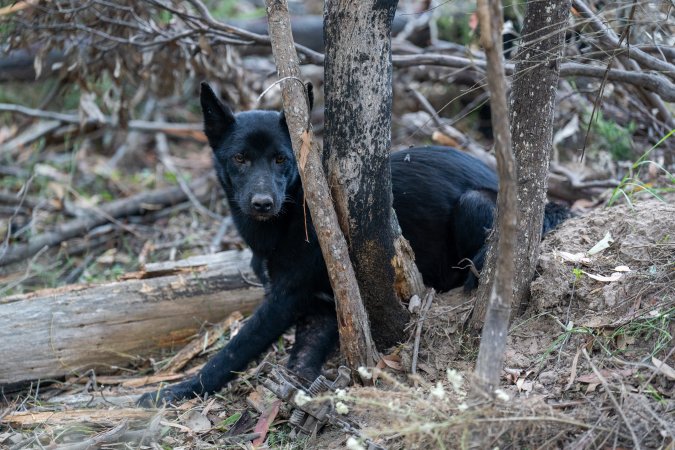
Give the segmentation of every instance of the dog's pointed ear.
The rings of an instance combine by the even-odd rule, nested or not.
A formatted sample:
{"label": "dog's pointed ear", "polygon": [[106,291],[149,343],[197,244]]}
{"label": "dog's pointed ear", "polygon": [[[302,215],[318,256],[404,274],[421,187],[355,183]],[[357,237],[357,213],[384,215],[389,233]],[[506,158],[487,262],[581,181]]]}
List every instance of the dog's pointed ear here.
{"label": "dog's pointed ear", "polygon": [[228,131],[229,127],[235,122],[235,118],[231,109],[218,98],[208,83],[202,81],[201,86],[200,100],[204,119],[204,131],[212,147],[217,146]]}
{"label": "dog's pointed ear", "polygon": [[[307,82],[305,85],[308,105],[308,112],[311,113],[313,106],[314,101],[313,86],[311,82]],[[287,126],[286,122],[285,113],[283,109],[280,113],[280,122],[283,126]]]}

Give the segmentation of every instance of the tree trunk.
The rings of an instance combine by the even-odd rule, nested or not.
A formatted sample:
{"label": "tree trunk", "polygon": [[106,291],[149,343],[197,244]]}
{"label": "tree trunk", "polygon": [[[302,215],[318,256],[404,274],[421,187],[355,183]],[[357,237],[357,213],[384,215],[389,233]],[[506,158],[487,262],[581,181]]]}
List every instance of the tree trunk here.
{"label": "tree trunk", "polygon": [[512,150],[506,94],[507,85],[504,70],[502,37],[503,21],[501,0],[478,0],[477,9],[481,31],[481,43],[485,50],[488,64],[487,77],[491,100],[491,114],[499,179],[499,190],[497,199],[498,219],[497,223],[498,239],[497,265],[488,300],[488,307],[477,360],[472,393],[475,397],[492,396],[499,383],[505,349],[513,292],[515,241],[517,221],[516,165]]}
{"label": "tree trunk", "polygon": [[147,264],[145,271],[128,274],[125,280],[96,286],[74,285],[5,298],[0,301],[0,385],[39,379],[54,378],[95,367],[99,373],[111,370],[114,365],[126,364],[141,355],[146,356],[160,349],[185,345],[199,329],[203,322],[219,322],[234,311],[249,312],[263,299],[263,288],[251,286],[243,276],[254,277],[249,267],[251,253],[247,250],[225,252],[168,263]]}
{"label": "tree trunk", "polygon": [[[555,100],[564,36],[570,5],[570,0],[554,0],[549,2],[527,1],[522,45],[515,58],[516,67],[512,84],[510,116],[513,147],[518,169],[518,193],[519,219],[515,259],[511,263],[515,268],[515,277],[513,281],[515,306],[522,305],[529,297],[529,287],[535,272],[541,236],[547,186],[547,176],[552,146],[552,126],[555,109]],[[482,328],[487,304],[486,299],[491,289],[493,274],[497,262],[494,246],[491,245],[481,276],[481,283],[477,296],[478,300],[470,321],[470,327],[475,330]],[[492,236],[491,244],[496,241]]]}
{"label": "tree trunk", "polygon": [[279,77],[281,82],[284,111],[306,199],[328,272],[336,303],[341,350],[351,368],[355,369],[361,366],[369,367],[374,364],[377,354],[372,341],[367,315],[362,302],[345,240],[340,230],[336,213],[331,202],[330,193],[323,171],[318,146],[314,138],[309,119],[309,109],[304,85],[300,80],[300,72],[297,55],[293,42],[287,0],[266,0],[271,43]]}
{"label": "tree trunk", "polygon": [[354,264],[360,292],[370,319],[374,341],[382,349],[401,341],[408,314],[397,297],[395,287],[395,262],[394,234],[391,226],[392,202],[391,179],[389,162],[392,94],[391,24],[398,1],[370,0],[356,2],[348,0],[330,0],[325,2],[324,12],[325,60],[325,116],[324,163],[336,211],[349,246],[351,259]]}
{"label": "tree trunk", "polygon": [[546,2],[528,1],[522,33],[523,43],[515,57],[516,73],[511,95],[511,111],[513,147],[518,166],[518,189],[519,219],[515,262],[514,295],[515,305],[523,306],[529,299],[530,285],[534,276],[538,259],[545,205],[547,201],[547,177],[552,149],[553,127],[556,94],[565,35],[570,9],[570,0],[553,0]]}

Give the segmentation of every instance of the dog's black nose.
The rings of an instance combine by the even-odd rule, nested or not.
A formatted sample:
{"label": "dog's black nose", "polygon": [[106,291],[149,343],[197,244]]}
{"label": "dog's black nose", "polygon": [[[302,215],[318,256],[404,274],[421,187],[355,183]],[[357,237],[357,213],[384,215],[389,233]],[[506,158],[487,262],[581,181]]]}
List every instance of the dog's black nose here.
{"label": "dog's black nose", "polygon": [[273,204],[273,200],[270,195],[262,194],[254,194],[251,200],[251,206],[256,212],[265,213],[269,212],[272,208]]}

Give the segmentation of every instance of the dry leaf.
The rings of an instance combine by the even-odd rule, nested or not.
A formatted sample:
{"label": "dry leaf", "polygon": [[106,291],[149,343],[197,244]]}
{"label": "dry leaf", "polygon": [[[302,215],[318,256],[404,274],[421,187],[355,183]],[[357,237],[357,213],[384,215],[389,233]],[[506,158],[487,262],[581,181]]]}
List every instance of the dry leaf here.
{"label": "dry leaf", "polygon": [[187,427],[193,432],[198,433],[209,431],[211,429],[212,425],[209,419],[204,415],[200,412],[196,410],[193,410],[188,412],[184,418],[183,424]]}
{"label": "dry leaf", "polygon": [[520,378],[516,381],[516,385],[517,387],[519,392],[523,391],[528,392],[532,391],[533,387],[533,383],[531,380],[527,380],[524,378]]}
{"label": "dry leaf", "polygon": [[614,240],[608,230],[603,238],[597,243],[589,250],[587,251],[587,255],[591,256],[598,253],[603,251],[603,250],[607,249]]}
{"label": "dry leaf", "polygon": [[455,147],[460,147],[459,143],[451,137],[439,131],[434,131],[432,135],[432,140],[437,143],[441,145]]}
{"label": "dry leaf", "polygon": [[610,275],[611,276],[606,276],[588,273],[589,272],[582,271],[582,273],[595,280],[603,282],[611,282],[618,281],[623,275],[623,274],[619,272],[615,272]]}
{"label": "dry leaf", "polygon": [[590,393],[595,391],[597,387],[600,383],[589,383],[587,389],[586,388],[586,393]]}
{"label": "dry leaf", "polygon": [[[599,371],[601,376],[606,379],[614,379],[623,377],[627,377],[633,375],[635,371],[634,369],[630,369],[612,370],[604,369]],[[581,383],[596,384],[602,383],[600,379],[593,371],[591,373],[577,377],[577,381]]]}
{"label": "dry leaf", "polygon": [[402,371],[403,369],[401,362],[401,357],[396,354],[387,355],[383,356],[377,366],[379,368],[384,368],[380,366],[381,362],[393,370]]}
{"label": "dry leaf", "polygon": [[260,445],[264,442],[270,427],[277,415],[281,404],[281,400],[277,400],[269,407],[265,411],[260,417],[254,429],[254,433],[260,433],[260,436],[252,442],[253,446],[257,446]]}
{"label": "dry leaf", "polygon": [[591,259],[587,257],[582,253],[571,253],[563,251],[557,251],[556,254],[561,257],[563,261],[575,263],[590,264]]}
{"label": "dry leaf", "polygon": [[555,146],[567,138],[572,136],[578,132],[579,128],[579,121],[578,117],[575,113],[569,122],[562,128],[555,133],[553,139],[553,145]]}
{"label": "dry leaf", "polygon": [[81,94],[79,104],[80,121],[82,125],[90,119],[91,119],[99,123],[104,123],[106,118],[96,103],[96,94],[93,92],[85,92]]}
{"label": "dry leaf", "polygon": [[264,398],[260,391],[256,389],[249,394],[246,399],[247,403],[258,412],[262,414],[265,410],[265,405]]}
{"label": "dry leaf", "polygon": [[657,371],[672,380],[675,380],[675,370],[669,365],[664,362],[653,356],[652,357],[652,363]]}
{"label": "dry leaf", "polygon": [[563,391],[566,391],[570,389],[574,382],[577,375],[577,368],[579,357],[581,353],[581,348],[579,348],[576,353],[573,359],[572,366],[570,372],[570,376],[567,384],[563,389]]}

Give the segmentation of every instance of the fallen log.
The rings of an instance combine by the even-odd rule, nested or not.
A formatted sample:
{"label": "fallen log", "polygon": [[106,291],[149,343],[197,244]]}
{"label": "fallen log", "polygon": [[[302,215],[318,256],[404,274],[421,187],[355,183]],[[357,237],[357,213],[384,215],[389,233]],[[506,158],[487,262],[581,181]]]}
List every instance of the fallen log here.
{"label": "fallen log", "polygon": [[124,365],[141,356],[148,356],[162,349],[181,348],[197,333],[204,322],[217,323],[235,311],[250,312],[263,297],[263,290],[247,280],[254,277],[249,266],[251,252],[247,250],[225,252],[168,263],[147,264],[144,270],[124,276],[122,280],[101,285],[74,285],[0,299],[0,387],[32,380],[56,378],[94,368],[97,373],[109,372],[117,365]]}

